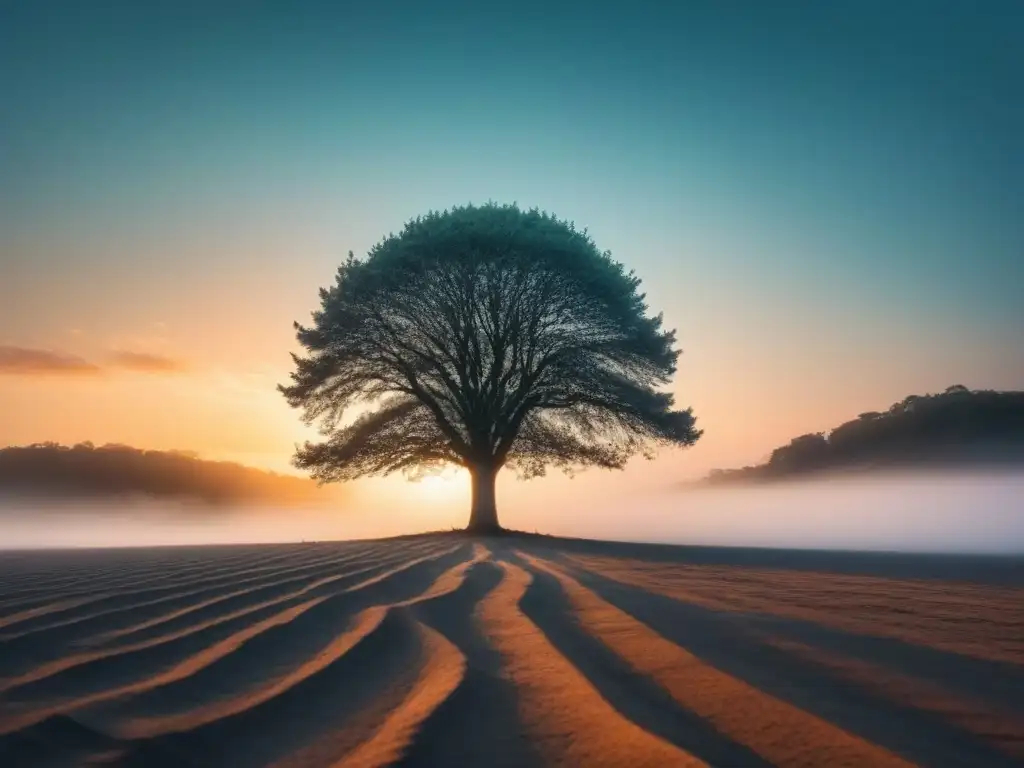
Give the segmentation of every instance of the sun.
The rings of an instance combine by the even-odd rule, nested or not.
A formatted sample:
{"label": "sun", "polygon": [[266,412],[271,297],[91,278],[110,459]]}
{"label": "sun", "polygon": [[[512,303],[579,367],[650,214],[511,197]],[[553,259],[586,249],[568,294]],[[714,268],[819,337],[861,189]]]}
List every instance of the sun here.
{"label": "sun", "polygon": [[422,499],[433,501],[449,501],[455,499],[464,492],[468,482],[464,472],[458,471],[447,471],[441,474],[428,475],[410,484],[410,490]]}

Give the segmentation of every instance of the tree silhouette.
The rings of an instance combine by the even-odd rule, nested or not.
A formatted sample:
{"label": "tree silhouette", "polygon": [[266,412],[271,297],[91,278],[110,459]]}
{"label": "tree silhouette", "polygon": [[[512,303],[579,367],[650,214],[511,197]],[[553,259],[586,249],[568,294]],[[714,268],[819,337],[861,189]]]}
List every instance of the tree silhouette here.
{"label": "tree silhouette", "polygon": [[935,467],[983,467],[1018,466],[1024,463],[1024,392],[972,390],[958,383],[937,394],[910,395],[883,412],[868,411],[826,433],[813,433],[795,438],[787,445],[775,449],[766,464],[731,470],[713,470],[707,479],[713,483],[764,481],[793,478],[829,470],[856,469],[907,469]]}
{"label": "tree silhouette", "polygon": [[[339,268],[335,285],[320,291],[321,304],[309,328],[296,323],[297,338],[308,354],[293,356],[292,384],[279,388],[293,407],[302,408],[305,422],[318,424],[327,441],[306,444],[296,452],[295,463],[323,483],[397,471],[422,472],[452,464],[468,468],[472,479],[471,531],[499,531],[495,499],[495,475],[507,465],[524,477],[543,475],[547,466],[622,468],[632,454],[650,455],[657,445],[690,445],[700,437],[691,410],[673,410],[673,395],[657,391],[676,370],[675,331],[663,331],[661,316],[649,317],[638,277],[597,249],[587,233],[546,213],[490,204],[435,212],[409,222],[399,235],[389,235],[360,260],[351,255]],[[355,404],[370,404],[372,410],[345,424],[342,416]]]}
{"label": "tree silhouette", "polygon": [[0,498],[81,500],[129,496],[143,496],[160,499],[198,500],[210,505],[262,504],[285,505],[307,505],[329,501],[321,489],[307,479],[273,473],[233,463],[204,460],[192,452],[144,450],[114,443],[96,447],[89,441],[66,447],[52,441],[28,445],[0,448]]}

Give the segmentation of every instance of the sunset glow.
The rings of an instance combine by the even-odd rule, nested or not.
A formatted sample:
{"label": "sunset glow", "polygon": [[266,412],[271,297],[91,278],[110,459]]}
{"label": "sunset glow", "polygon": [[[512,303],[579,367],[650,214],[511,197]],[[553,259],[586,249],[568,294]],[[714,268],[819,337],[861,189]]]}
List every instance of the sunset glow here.
{"label": "sunset glow", "polygon": [[[60,14],[27,2],[5,11],[0,30],[0,85],[18,107],[0,126],[0,260],[0,444],[87,441],[175,449],[289,473],[294,445],[316,437],[274,388],[287,379],[296,346],[292,322],[305,322],[349,249],[359,254],[418,214],[470,201],[519,201],[576,222],[640,276],[653,312],[662,311],[683,352],[671,389],[706,432],[696,447],[633,463],[622,474],[589,473],[585,484],[553,474],[525,485],[503,475],[499,488],[510,525],[530,518],[535,499],[567,501],[610,490],[623,495],[758,461],[794,435],[821,430],[915,392],[939,391],[951,384],[1008,390],[1024,385],[1021,231],[1019,145],[1024,127],[1009,75],[1018,53],[998,67],[986,50],[1020,51],[1010,30],[984,14],[863,13],[861,26],[838,23],[823,6],[798,30],[766,7],[752,3],[740,17],[713,5],[674,12],[639,8],[625,21],[588,5],[587,33],[576,34],[577,13],[546,14],[542,30],[525,14],[487,11],[476,17],[408,4],[394,38],[390,14],[370,6],[319,17],[252,11],[243,30],[229,31],[197,10],[117,12],[70,5]],[[424,527],[442,525],[469,494],[464,473],[413,483],[400,476],[354,484],[351,498],[403,504],[427,500],[435,511]],[[539,37],[559,42],[538,58],[525,57]],[[139,49],[151,52],[152,66],[137,63]],[[710,40],[745,40],[738,49]],[[402,54],[381,54],[373,40]],[[872,57],[850,57],[867,44]]]}
{"label": "sunset glow", "polygon": [[452,2],[28,0],[0,6],[0,765],[406,768],[985,767],[1024,765],[1024,3],[1019,0],[576,2]]}

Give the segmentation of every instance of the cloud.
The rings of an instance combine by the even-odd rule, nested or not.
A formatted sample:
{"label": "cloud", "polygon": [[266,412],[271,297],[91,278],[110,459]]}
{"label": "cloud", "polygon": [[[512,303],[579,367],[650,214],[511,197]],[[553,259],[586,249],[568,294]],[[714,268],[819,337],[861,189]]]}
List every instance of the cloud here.
{"label": "cloud", "polygon": [[120,350],[113,352],[108,359],[110,367],[137,372],[158,373],[175,373],[184,371],[186,366],[179,360],[165,356],[150,353]]}
{"label": "cloud", "polygon": [[32,377],[45,376],[93,376],[112,371],[124,371],[141,373],[168,374],[183,372],[187,367],[181,360],[158,354],[125,350],[116,350],[107,355],[102,365],[73,354],[45,349],[0,345],[0,375]]}
{"label": "cloud", "polygon": [[72,376],[87,376],[101,373],[100,367],[78,356],[50,350],[9,346],[0,346],[0,375],[31,376],[57,375]]}

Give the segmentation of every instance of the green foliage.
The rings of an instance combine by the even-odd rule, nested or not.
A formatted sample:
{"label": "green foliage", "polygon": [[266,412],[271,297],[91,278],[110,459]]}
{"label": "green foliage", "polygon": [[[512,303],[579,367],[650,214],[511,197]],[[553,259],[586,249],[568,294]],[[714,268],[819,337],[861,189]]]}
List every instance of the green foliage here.
{"label": "green foliage", "polygon": [[[700,437],[690,410],[673,410],[673,397],[656,389],[668,383],[676,368],[675,332],[663,330],[661,316],[649,316],[639,278],[594,245],[587,233],[546,213],[492,204],[432,213],[409,222],[400,234],[387,236],[361,260],[352,255],[339,267],[335,284],[320,291],[320,305],[308,327],[296,324],[297,337],[307,354],[294,356],[292,383],[279,389],[308,423],[317,423],[327,440],[299,448],[295,464],[323,482],[455,464],[472,468],[512,466],[523,476],[541,475],[549,465],[567,470],[584,465],[621,468],[630,456],[667,444],[690,445]],[[375,409],[347,424],[342,420],[352,406],[369,404]]]}

